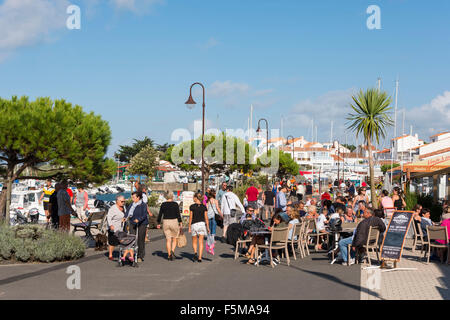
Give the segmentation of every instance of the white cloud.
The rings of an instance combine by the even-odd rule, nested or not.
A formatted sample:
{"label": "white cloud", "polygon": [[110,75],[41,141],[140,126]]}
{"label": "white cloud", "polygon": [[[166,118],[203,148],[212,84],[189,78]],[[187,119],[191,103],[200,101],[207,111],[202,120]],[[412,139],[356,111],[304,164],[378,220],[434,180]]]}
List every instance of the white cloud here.
{"label": "white cloud", "polygon": [[131,11],[135,13],[140,14],[146,13],[151,10],[154,5],[163,4],[165,3],[165,0],[110,0],[110,2],[116,9],[121,10],[126,10]]}
{"label": "white cloud", "polygon": [[[450,130],[450,91],[446,91],[441,95],[435,97],[431,102],[421,106],[406,110],[405,119],[405,131],[409,133],[410,124],[413,126],[413,134],[418,133],[420,138],[427,141],[431,135],[441,132]],[[396,126],[402,126],[400,119]]]}
{"label": "white cloud", "polygon": [[345,134],[346,122],[346,118],[351,109],[349,105],[351,101],[351,96],[355,93],[355,89],[346,89],[348,90],[331,91],[314,99],[307,99],[296,103],[286,117],[285,124],[287,128],[296,128],[298,135],[304,135],[306,139],[310,139],[311,131],[311,120],[314,120],[314,126],[317,126],[317,132],[319,141],[327,141],[330,139],[331,121],[333,121],[333,136],[336,138],[343,138]]}
{"label": "white cloud", "polygon": [[49,40],[52,32],[65,28],[67,17],[66,10],[70,3],[68,0],[5,0],[0,6],[0,59],[6,57],[17,49],[23,47],[32,45],[40,42]]}
{"label": "white cloud", "polygon": [[201,45],[202,48],[205,49],[209,49],[217,46],[221,44],[218,40],[213,37],[210,37],[207,42]]}
{"label": "white cloud", "polygon": [[246,94],[249,92],[250,88],[249,84],[243,83],[234,83],[228,80],[223,82],[217,81],[212,84],[210,88],[210,94],[217,97],[221,97],[228,96],[234,94]]}
{"label": "white cloud", "polygon": [[230,107],[232,108],[240,106],[248,106],[252,104],[257,108],[265,108],[272,105],[276,102],[273,98],[269,99],[265,97],[264,101],[259,101],[255,99],[268,95],[274,91],[273,89],[255,90],[250,85],[246,83],[242,83],[234,82],[228,80],[223,82],[219,81],[214,82],[206,92],[213,97],[222,99],[223,102],[226,107]]}

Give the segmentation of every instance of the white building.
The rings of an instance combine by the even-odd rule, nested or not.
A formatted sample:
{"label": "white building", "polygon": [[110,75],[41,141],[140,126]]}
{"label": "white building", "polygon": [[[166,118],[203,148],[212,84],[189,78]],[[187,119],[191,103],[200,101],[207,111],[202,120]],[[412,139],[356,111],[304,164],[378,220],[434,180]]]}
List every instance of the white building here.
{"label": "white building", "polygon": [[409,135],[405,135],[391,139],[391,147],[393,151],[393,155],[394,161],[397,161],[401,163],[409,162],[413,160],[415,156],[419,155],[419,147],[424,145],[424,141],[419,139],[417,133],[413,136]]}
{"label": "white building", "polygon": [[430,137],[432,143],[421,145],[418,149],[418,154],[419,160],[426,160],[438,156],[450,156],[450,132],[443,132]]}

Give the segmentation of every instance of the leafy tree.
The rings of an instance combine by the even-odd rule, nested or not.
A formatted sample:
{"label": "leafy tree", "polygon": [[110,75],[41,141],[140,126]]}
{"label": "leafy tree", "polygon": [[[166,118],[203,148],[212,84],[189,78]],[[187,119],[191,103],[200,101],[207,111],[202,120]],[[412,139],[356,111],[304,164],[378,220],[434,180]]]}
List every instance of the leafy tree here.
{"label": "leafy tree", "polygon": [[352,151],[356,150],[356,146],[348,144],[343,144],[344,147],[350,150],[350,152],[354,152]]}
{"label": "leafy tree", "polygon": [[383,165],[381,166],[381,170],[383,173],[384,174],[389,170],[392,168],[395,168],[400,166],[400,164],[396,164],[394,163],[393,165],[389,164]]}
{"label": "leafy tree", "polygon": [[137,154],[132,158],[130,164],[127,169],[128,173],[138,175],[144,175],[148,177],[148,181],[150,181],[150,178],[154,175],[154,171],[157,164],[157,160],[158,152],[154,148],[149,145],[147,145]]}
{"label": "leafy tree", "polygon": [[154,141],[147,137],[142,138],[144,139],[134,139],[133,138],[134,142],[131,146],[125,145],[121,145],[119,146],[119,150],[116,152],[114,156],[119,159],[119,161],[127,163],[131,162],[131,158],[138,154],[144,147],[149,146],[153,148],[154,146]]}
{"label": "leafy tree", "polygon": [[156,150],[162,153],[163,154],[165,154],[169,148],[175,146],[172,144],[164,143],[166,144],[162,144],[164,145],[159,144],[156,146]]}
{"label": "leafy tree", "polygon": [[[387,126],[392,126],[393,122],[389,115],[390,105],[392,100],[386,92],[381,92],[377,89],[369,89],[364,92],[360,90],[357,96],[351,96],[355,104],[350,104],[354,112],[354,113],[348,115],[347,119],[350,123],[348,128],[356,132],[357,137],[362,134],[366,143],[368,150],[372,150],[373,141],[376,140],[378,144],[381,136],[383,139],[385,136]],[[369,152],[370,183],[372,203],[375,208],[378,207],[375,190],[374,172],[373,153]]]}
{"label": "leafy tree", "polygon": [[[290,153],[286,153],[278,149],[272,149],[274,150],[269,150],[268,155],[269,158],[272,158],[272,152],[278,152],[278,166],[275,168],[276,170],[275,174],[280,178],[290,175],[291,176],[298,176],[300,168],[298,164],[293,160]],[[258,158],[258,163],[263,167],[269,168],[274,168],[274,163],[267,161],[265,153],[262,156]]]}
{"label": "leafy tree", "polygon": [[[252,147],[242,139],[221,133],[218,135],[205,135],[204,142],[205,150],[204,154],[205,164],[205,180],[207,181],[210,172],[219,173],[230,173],[236,170],[242,171],[245,173],[258,170],[259,167],[253,159],[256,152],[254,148]],[[183,142],[176,146],[170,147],[166,153],[166,160],[178,166],[183,170],[190,171],[201,169],[201,154],[202,142],[201,135],[198,139]]]}
{"label": "leafy tree", "polygon": [[[104,158],[111,140],[111,133],[108,123],[93,113],[84,113],[81,106],[71,104],[62,99],[53,101],[49,98],[38,98],[34,101],[29,101],[28,97],[19,98],[15,96],[10,100],[0,99],[0,165],[3,164],[7,167],[3,174],[7,187],[7,192],[2,193],[0,200],[0,212],[6,212],[6,219],[9,223],[9,210],[12,184],[15,179],[65,178],[84,183],[101,183],[109,179],[115,171],[115,165],[113,160]],[[41,174],[38,175],[24,175],[25,170],[32,168]],[[39,166],[45,163],[52,169],[46,170]]]}

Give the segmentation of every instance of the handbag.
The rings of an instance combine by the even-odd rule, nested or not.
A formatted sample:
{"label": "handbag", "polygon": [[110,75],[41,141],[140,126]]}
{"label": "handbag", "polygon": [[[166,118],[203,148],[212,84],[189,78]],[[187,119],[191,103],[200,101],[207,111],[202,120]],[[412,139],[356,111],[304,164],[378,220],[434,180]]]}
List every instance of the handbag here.
{"label": "handbag", "polygon": [[187,244],[187,240],[185,235],[180,229],[180,233],[177,238],[177,246],[180,248],[182,248],[186,246]]}
{"label": "handbag", "polygon": [[230,215],[233,219],[236,215],[237,211],[236,209],[231,209],[230,204],[229,206],[228,198],[225,196],[228,206],[230,209]]}

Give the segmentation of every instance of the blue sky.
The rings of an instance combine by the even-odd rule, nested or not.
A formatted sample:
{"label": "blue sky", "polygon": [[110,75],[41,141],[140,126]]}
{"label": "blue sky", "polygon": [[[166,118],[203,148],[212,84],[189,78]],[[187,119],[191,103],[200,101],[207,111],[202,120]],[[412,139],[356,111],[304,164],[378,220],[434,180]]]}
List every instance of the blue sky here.
{"label": "blue sky", "polygon": [[[201,118],[201,107],[189,110],[184,106],[190,84],[196,81],[204,82],[206,89],[208,127],[247,128],[250,104],[255,105],[254,121],[262,117],[267,118],[271,128],[280,128],[280,118],[284,118],[284,135],[311,137],[311,118],[318,127],[318,141],[330,140],[330,122],[334,120],[334,137],[353,143],[355,135],[344,130],[351,94],[360,88],[375,86],[378,77],[382,77],[383,89],[393,94],[397,74],[400,80],[399,110],[405,109],[405,132],[409,133],[410,127],[424,139],[437,132],[450,129],[450,1],[436,0],[432,2],[402,0],[372,1],[226,0],[5,0],[0,2],[0,51],[0,95],[7,98],[13,95],[44,96],[66,99],[100,115],[110,123],[113,136],[110,154],[116,150],[118,145],[128,143],[134,138],[149,136],[159,143],[169,142],[172,131],[178,128],[193,129],[193,121]],[[81,7],[81,30],[68,30],[65,26],[66,8],[71,3]],[[369,30],[366,25],[368,6],[373,4],[381,8],[381,30]],[[397,133],[402,131],[402,115],[400,110]],[[195,99],[201,103],[199,91],[195,90]]]}

